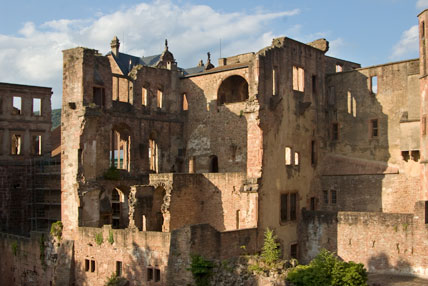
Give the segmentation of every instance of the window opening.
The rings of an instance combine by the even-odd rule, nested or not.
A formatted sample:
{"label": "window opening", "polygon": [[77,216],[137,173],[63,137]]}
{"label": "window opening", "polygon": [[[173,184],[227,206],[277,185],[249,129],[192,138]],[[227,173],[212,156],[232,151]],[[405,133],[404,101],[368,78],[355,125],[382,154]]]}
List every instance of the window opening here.
{"label": "window opening", "polygon": [[112,197],[111,201],[112,205],[112,228],[116,228],[114,229],[120,228],[121,207],[120,199],[120,195],[117,189],[113,189],[112,193]]}
{"label": "window opening", "polygon": [[154,268],[147,268],[147,281],[152,281],[154,276],[153,269]]}
{"label": "window opening", "polygon": [[188,106],[187,95],[184,93],[182,97],[183,105],[182,104],[182,109],[183,111],[187,111],[188,110]]}
{"label": "window opening", "polygon": [[157,90],[157,108],[158,108],[162,109],[163,105],[163,92],[161,90]]}
{"label": "window opening", "polygon": [[91,260],[91,272],[95,272],[95,261],[93,260]]}
{"label": "window opening", "polygon": [[314,165],[316,164],[316,143],[313,139],[311,142],[311,164]]}
{"label": "window opening", "polygon": [[236,229],[239,229],[240,225],[240,210],[236,210]]}
{"label": "window opening", "polygon": [[160,281],[160,269],[155,269],[154,272],[154,281],[156,282]]}
{"label": "window opening", "polygon": [[338,123],[332,123],[332,140],[336,141],[337,140],[338,140],[339,131],[338,127]]}
{"label": "window opening", "polygon": [[296,193],[292,193],[291,195],[290,193],[290,220],[296,220],[297,216],[297,195]]}
{"label": "window opening", "polygon": [[332,204],[336,204],[337,200],[337,194],[336,190],[331,190],[331,202]]}
{"label": "window opening", "polygon": [[105,105],[105,89],[102,87],[93,87],[93,100],[94,104],[95,104],[102,107]]}
{"label": "window opening", "polygon": [[288,194],[281,194],[280,199],[280,205],[281,203],[280,210],[281,222],[284,222],[288,220]]}
{"label": "window opening", "polygon": [[85,272],[88,272],[90,269],[90,260],[86,259],[85,260]]}
{"label": "window opening", "polygon": [[294,165],[298,166],[299,164],[299,154],[300,153],[296,152],[294,154]]}
{"label": "window opening", "polygon": [[22,147],[22,142],[21,135],[16,134],[12,134],[11,141],[11,154],[14,155],[21,155]]}
{"label": "window opening", "polygon": [[427,121],[427,116],[425,115],[423,115],[421,125],[421,131],[422,135],[426,135]]}
{"label": "window opening", "polygon": [[32,137],[32,154],[35,155],[42,155],[42,136],[40,135],[36,135]]}
{"label": "window opening", "polygon": [[277,89],[276,76],[276,72],[274,68],[272,71],[272,94],[274,97],[277,93]]}
{"label": "window opening", "polygon": [[142,90],[142,105],[147,106],[148,104],[148,95],[147,88],[143,87]]}
{"label": "window opening", "polygon": [[313,75],[312,78],[312,92],[315,94],[317,91],[317,83],[316,85],[317,80],[316,82],[317,78],[316,75]]}
{"label": "window opening", "polygon": [[122,262],[120,261],[116,261],[116,276],[122,276]]}
{"label": "window opening", "polygon": [[315,197],[311,197],[310,200],[310,210],[312,211],[316,210],[316,199]]}
{"label": "window opening", "polygon": [[111,165],[119,169],[129,170],[130,164],[130,136],[125,132],[120,132],[116,130],[112,130],[112,150],[110,153],[110,157],[112,161]]}
{"label": "window opening", "polygon": [[343,70],[343,66],[340,64],[336,64],[336,72],[342,72]]}
{"label": "window opening", "polygon": [[425,201],[425,224],[428,224],[428,201]]}
{"label": "window opening", "polygon": [[[244,101],[248,99],[248,83],[244,78],[240,76],[235,75],[227,78],[222,82],[218,90],[217,99],[217,104],[222,105],[226,103],[231,103],[240,102]],[[208,104],[207,107],[208,109]]]}
{"label": "window opening", "polygon": [[329,203],[329,199],[328,192],[329,191],[325,190],[323,192],[324,203],[327,204]]}
{"label": "window opening", "polygon": [[379,132],[378,127],[378,119],[373,119],[370,121],[371,125],[371,137],[374,138],[378,137]]}
{"label": "window opening", "polygon": [[296,66],[293,66],[293,90],[304,92],[304,69]]}
{"label": "window opening", "polygon": [[372,94],[377,94],[378,90],[378,80],[377,76],[374,76],[370,77],[370,90]]}
{"label": "window opening", "polygon": [[297,259],[298,249],[298,244],[291,244],[290,249],[290,257],[296,259]]}
{"label": "window opening", "polygon": [[151,139],[149,141],[149,155],[150,171],[158,172],[158,147],[155,140]]}
{"label": "window opening", "polygon": [[33,116],[40,116],[41,114],[41,99],[39,98],[33,98],[33,102],[32,113]]}
{"label": "window opening", "polygon": [[13,99],[13,107],[12,114],[14,115],[18,115],[22,114],[22,98],[20,97],[14,96]]}
{"label": "window opening", "polygon": [[291,147],[285,147],[285,165],[290,165],[292,164],[291,157]]}
{"label": "window opening", "polygon": [[209,171],[212,173],[217,173],[219,169],[218,168],[218,157],[214,155],[210,156],[210,167]]}

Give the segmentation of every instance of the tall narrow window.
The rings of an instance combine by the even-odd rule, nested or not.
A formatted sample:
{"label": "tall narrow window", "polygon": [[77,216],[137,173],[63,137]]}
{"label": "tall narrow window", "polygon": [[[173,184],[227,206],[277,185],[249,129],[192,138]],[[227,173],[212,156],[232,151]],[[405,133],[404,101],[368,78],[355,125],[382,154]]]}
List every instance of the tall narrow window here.
{"label": "tall narrow window", "polygon": [[154,269],[154,280],[155,282],[159,282],[160,280],[160,269]]}
{"label": "tall narrow window", "polygon": [[111,165],[119,169],[130,170],[130,162],[131,138],[129,135],[129,133],[124,131],[120,132],[116,130],[112,130],[112,138],[110,158],[111,158]]}
{"label": "tall narrow window", "polygon": [[374,76],[370,77],[370,90],[372,94],[377,94],[378,90],[378,80],[377,76]]}
{"label": "tall narrow window", "polygon": [[316,210],[316,199],[315,197],[311,197],[310,200],[310,210],[312,211]]}
{"label": "tall narrow window", "polygon": [[188,102],[186,93],[183,93],[182,100],[182,109],[183,111],[187,111],[188,109]]}
{"label": "tall narrow window", "polygon": [[91,272],[95,272],[95,261],[93,260],[91,260]]}
{"label": "tall narrow window", "polygon": [[290,220],[296,220],[297,216],[297,193],[294,193],[290,194]]}
{"label": "tall narrow window", "polygon": [[42,155],[42,136],[40,135],[34,135],[36,136],[32,136],[32,154],[35,155]]}
{"label": "tall narrow window", "polygon": [[274,97],[277,93],[277,84],[276,73],[275,69],[272,69],[272,94]]}
{"label": "tall narrow window", "polygon": [[316,164],[316,143],[313,139],[311,142],[311,164],[314,165]]}
{"label": "tall narrow window", "polygon": [[116,276],[122,276],[122,262],[120,261],[116,261]]}
{"label": "tall narrow window", "polygon": [[157,90],[157,107],[161,109],[163,108],[163,92],[161,90]]}
{"label": "tall narrow window", "polygon": [[288,194],[281,194],[280,199],[280,216],[281,222],[284,222],[288,220]]}
{"label": "tall narrow window", "polygon": [[292,244],[290,247],[290,257],[295,259],[299,258],[297,257],[298,255],[298,244]]}
{"label": "tall narrow window", "polygon": [[217,173],[219,169],[218,168],[218,157],[214,155],[210,156],[210,167],[209,171],[212,173]]}
{"label": "tall narrow window", "polygon": [[428,224],[428,201],[425,201],[425,224]]}
{"label": "tall narrow window", "polygon": [[116,229],[121,227],[120,226],[121,209],[120,200],[120,195],[118,191],[119,190],[113,189],[112,194],[111,204],[112,210],[112,228]]}
{"label": "tall narrow window", "polygon": [[290,165],[292,164],[291,153],[292,155],[291,151],[291,148],[289,147],[285,147],[285,165]]}
{"label": "tall narrow window", "polygon": [[22,151],[22,142],[21,135],[16,134],[12,134],[11,139],[11,154],[14,155],[21,155]]}
{"label": "tall narrow window", "polygon": [[40,116],[41,114],[41,99],[39,98],[33,98],[32,115],[35,116]]}
{"label": "tall narrow window", "polygon": [[236,210],[236,229],[239,229],[240,227],[240,210]]}
{"label": "tall narrow window", "polygon": [[312,92],[315,94],[317,91],[317,79],[316,75],[312,75]]}
{"label": "tall narrow window", "polygon": [[327,204],[329,203],[329,197],[328,192],[329,191],[325,190],[324,189],[323,194],[324,203]]}
{"label": "tall narrow window", "polygon": [[304,92],[304,69],[296,66],[293,66],[293,90]]}
{"label": "tall narrow window", "polygon": [[421,133],[422,135],[426,135],[427,123],[427,116],[425,115],[422,116],[421,127]]}
{"label": "tall narrow window", "polygon": [[14,96],[13,99],[13,105],[12,114],[14,115],[18,115],[22,114],[22,98],[17,96]]}
{"label": "tall narrow window", "polygon": [[142,104],[143,106],[147,106],[148,104],[148,95],[147,88],[143,87],[142,90]]}
{"label": "tall narrow window", "polygon": [[332,204],[336,204],[337,200],[337,195],[336,190],[331,190],[331,202]]}
{"label": "tall narrow window", "polygon": [[85,270],[87,273],[90,269],[90,260],[89,259],[85,259]]}
{"label": "tall narrow window", "polygon": [[372,119],[370,122],[370,130],[371,138],[377,138],[379,134],[378,123],[378,119]]}
{"label": "tall narrow window", "polygon": [[299,154],[300,153],[296,152],[294,154],[294,165],[297,166],[299,165]]}
{"label": "tall narrow window", "polygon": [[158,163],[158,154],[157,156],[158,150],[157,145],[155,141],[155,140],[150,139],[149,142],[149,170],[152,171],[157,172],[158,168],[157,169]]}
{"label": "tall narrow window", "polygon": [[338,123],[332,123],[332,140],[334,141],[338,140],[339,132],[339,128]]}
{"label": "tall narrow window", "polygon": [[150,267],[148,268],[147,269],[147,281],[152,281],[154,276],[153,270],[154,269]]}

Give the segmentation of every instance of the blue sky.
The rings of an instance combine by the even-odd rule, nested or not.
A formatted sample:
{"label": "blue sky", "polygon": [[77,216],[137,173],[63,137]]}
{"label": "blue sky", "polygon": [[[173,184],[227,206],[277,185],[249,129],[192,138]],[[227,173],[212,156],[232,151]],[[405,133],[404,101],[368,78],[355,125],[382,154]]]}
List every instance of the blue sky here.
{"label": "blue sky", "polygon": [[2,14],[0,18],[0,81],[54,87],[53,108],[60,108],[62,83],[62,50],[79,46],[84,46],[96,49],[103,53],[108,53],[110,40],[116,35],[122,40],[121,51],[138,56],[146,56],[159,53],[163,50],[164,39],[168,37],[170,49],[181,67],[195,66],[200,59],[206,60],[206,52],[210,51],[215,64],[219,55],[219,42],[222,41],[222,57],[257,50],[269,45],[273,37],[286,36],[304,42],[325,38],[330,41],[329,55],[360,63],[365,66],[418,57],[417,14],[428,7],[428,0],[274,0],[270,1],[238,0],[196,1],[192,0],[146,1],[76,0],[72,1],[58,0],[16,0],[2,3]]}

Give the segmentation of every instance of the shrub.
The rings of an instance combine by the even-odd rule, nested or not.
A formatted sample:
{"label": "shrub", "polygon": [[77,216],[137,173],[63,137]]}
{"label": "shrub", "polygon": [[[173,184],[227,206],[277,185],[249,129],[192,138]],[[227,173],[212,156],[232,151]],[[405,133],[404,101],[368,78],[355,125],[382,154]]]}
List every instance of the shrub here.
{"label": "shrub", "polygon": [[14,256],[16,256],[18,252],[18,245],[17,241],[13,241],[11,244],[11,249]]}
{"label": "shrub", "polygon": [[96,245],[101,245],[103,242],[103,234],[104,233],[100,232],[96,234],[95,237],[95,242],[98,244]]}
{"label": "shrub", "polygon": [[117,286],[124,285],[126,279],[122,277],[115,275],[117,274],[113,272],[110,277],[108,277],[106,282],[105,285],[106,286]]}
{"label": "shrub", "polygon": [[57,221],[57,222],[52,223],[50,231],[50,234],[55,237],[59,240],[61,240],[62,235],[63,225],[61,221]]}
{"label": "shrub", "polygon": [[309,265],[300,265],[291,270],[288,275],[287,280],[297,286],[367,286],[367,272],[363,265],[352,262],[347,262],[341,261],[332,253],[323,249],[310,263]]}
{"label": "shrub", "polygon": [[273,234],[273,231],[268,228],[267,228],[264,234],[264,244],[263,244],[261,256],[264,262],[268,268],[270,268],[274,267],[280,258],[281,252],[279,245],[280,244],[276,242],[277,237]]}
{"label": "shrub", "polygon": [[114,243],[114,239],[113,232],[112,230],[109,230],[108,242],[112,245]]}
{"label": "shrub", "polygon": [[199,255],[192,255],[191,258],[192,259],[190,267],[188,270],[192,272],[193,277],[197,286],[208,286],[210,281],[214,266],[213,262],[206,259]]}

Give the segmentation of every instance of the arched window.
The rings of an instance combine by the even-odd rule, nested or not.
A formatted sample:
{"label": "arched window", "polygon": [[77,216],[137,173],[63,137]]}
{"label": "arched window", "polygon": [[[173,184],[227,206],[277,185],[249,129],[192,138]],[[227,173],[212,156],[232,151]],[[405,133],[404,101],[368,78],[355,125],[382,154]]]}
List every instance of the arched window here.
{"label": "arched window", "polygon": [[220,105],[227,103],[241,102],[248,99],[248,84],[246,80],[242,77],[237,75],[233,75],[225,79],[221,84],[218,90],[217,100],[217,104]]}
{"label": "arched window", "polygon": [[218,171],[218,157],[214,155],[210,156],[210,172],[213,173],[217,173]]}

